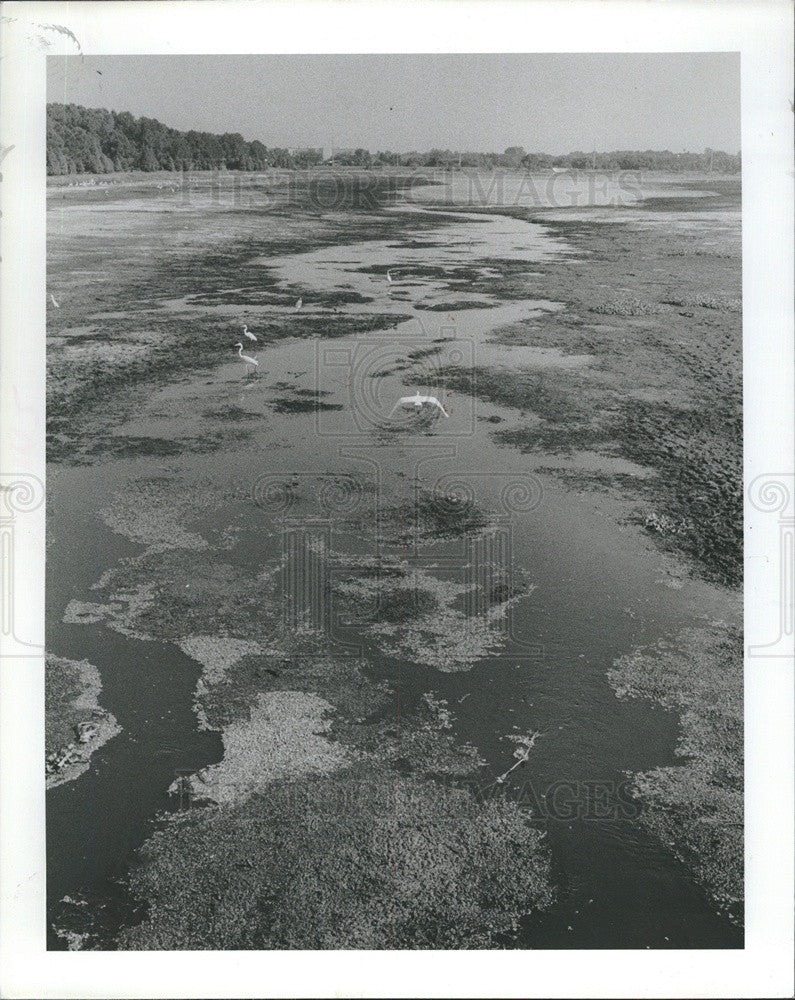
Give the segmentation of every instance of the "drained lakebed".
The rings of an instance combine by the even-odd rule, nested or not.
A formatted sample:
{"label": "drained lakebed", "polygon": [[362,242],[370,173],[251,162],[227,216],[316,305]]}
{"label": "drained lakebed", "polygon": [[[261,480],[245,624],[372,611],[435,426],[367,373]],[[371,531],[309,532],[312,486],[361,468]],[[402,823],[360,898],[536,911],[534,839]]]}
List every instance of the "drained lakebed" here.
{"label": "drained lakebed", "polygon": [[[120,730],[90,754],[88,769],[48,792],[48,904],[51,947],[226,948],[742,947],[741,735],[737,505],[739,455],[739,191],[686,202],[561,210],[427,204],[420,188],[390,184],[379,203],[318,213],[292,199],[263,208],[214,204],[199,184],[189,205],[146,186],[102,203],[50,195],[49,281],[61,308],[49,311],[48,650],[53,657],[94,666],[102,685],[95,699]],[[235,356],[243,322],[255,335],[256,374]],[[434,396],[440,407],[394,405],[414,392]]]}

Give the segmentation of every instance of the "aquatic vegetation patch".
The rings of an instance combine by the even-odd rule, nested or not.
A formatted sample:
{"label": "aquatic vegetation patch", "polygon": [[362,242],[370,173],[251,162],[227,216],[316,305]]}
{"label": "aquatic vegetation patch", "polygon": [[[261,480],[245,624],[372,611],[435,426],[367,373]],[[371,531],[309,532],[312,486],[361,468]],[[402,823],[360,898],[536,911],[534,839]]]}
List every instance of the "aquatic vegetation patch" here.
{"label": "aquatic vegetation patch", "polygon": [[46,787],[51,788],[76,778],[88,769],[91,754],[122,730],[112,714],[100,706],[98,699],[102,686],[99,670],[87,661],[75,661],[48,653],[45,656],[45,717]]}
{"label": "aquatic vegetation patch", "polygon": [[[554,314],[555,310],[545,310],[530,318],[522,319],[516,322],[500,326],[491,332],[489,342],[506,346],[546,347],[549,339],[544,336],[544,324],[550,314]],[[586,326],[578,317],[572,316],[566,329],[555,340],[553,349],[557,350],[563,355],[597,355],[609,352],[611,344],[594,336],[590,326]]]}
{"label": "aquatic vegetation patch", "polygon": [[197,683],[194,701],[194,711],[197,715],[199,728],[222,730],[232,722],[249,718],[250,707],[260,693],[271,688],[267,681],[281,678],[286,657],[285,651],[271,648],[268,653],[256,653],[244,654],[225,667],[223,674],[208,684],[203,676]]}
{"label": "aquatic vegetation patch", "polygon": [[97,434],[91,444],[83,450],[82,459],[86,463],[94,456],[104,461],[119,458],[163,457],[178,456],[186,454],[205,454],[236,445],[251,436],[250,430],[235,426],[233,434],[226,430],[208,432],[201,436],[181,436],[170,438],[165,438],[152,435]]}
{"label": "aquatic vegetation patch", "polygon": [[182,813],[146,843],[143,864],[131,874],[132,890],[150,902],[145,922],[121,932],[119,946],[134,949],[190,949],[489,948],[515,933],[522,917],[547,907],[552,899],[549,864],[539,833],[529,826],[518,806],[501,798],[480,804],[469,792],[409,776],[399,776],[386,767],[303,776],[234,806]]}
{"label": "aquatic vegetation patch", "polygon": [[[71,600],[65,610],[62,620],[65,624],[102,624],[132,638],[148,639],[152,637],[138,626],[140,619],[152,606],[156,598],[155,584],[145,581],[139,581],[128,586],[114,589],[110,592],[106,603]],[[116,579],[115,574],[105,574],[105,582]],[[104,589],[98,583],[93,589]]]}
{"label": "aquatic vegetation patch", "polygon": [[261,649],[257,643],[228,636],[202,635],[191,635],[181,640],[178,645],[185,654],[201,663],[203,669],[202,678],[205,684],[214,684],[223,679],[229,668],[245,655],[261,653]]}
{"label": "aquatic vegetation patch", "polygon": [[308,338],[321,337],[327,339],[345,337],[368,332],[389,330],[410,319],[410,314],[396,315],[392,313],[351,314],[343,313],[312,313],[303,311],[268,319],[262,326],[267,338],[272,341],[284,339],[288,337]]}
{"label": "aquatic vegetation patch", "polygon": [[407,352],[406,359],[410,361],[415,361],[440,354],[442,349],[437,345],[425,348],[420,348]]}
{"label": "aquatic vegetation patch", "polygon": [[410,718],[399,729],[385,730],[384,736],[394,738],[396,765],[400,772],[438,778],[443,780],[471,778],[486,763],[475,746],[459,742],[452,733],[440,731],[438,727],[420,722]]}
{"label": "aquatic vegetation patch", "polygon": [[545,421],[533,426],[526,425],[501,430],[495,434],[496,440],[516,448],[525,453],[541,453],[569,455],[576,450],[596,448],[605,442],[607,435],[603,430],[585,425],[550,423]]}
{"label": "aquatic vegetation patch", "polygon": [[422,697],[423,704],[417,706],[417,710],[398,724],[386,725],[384,735],[394,741],[397,766],[400,772],[439,778],[443,780],[472,778],[486,763],[476,748],[469,743],[461,743],[454,736],[455,717],[450,710],[448,702],[438,697],[432,692],[425,692]]}
{"label": "aquatic vegetation patch", "polygon": [[286,689],[319,695],[333,706],[332,735],[337,738],[340,727],[344,728],[350,723],[361,723],[387,705],[390,694],[388,682],[372,680],[368,675],[367,661],[348,656],[321,653],[314,655],[292,655],[286,640],[281,650],[273,648],[263,655],[245,655],[228,668],[222,681],[203,687],[197,698],[197,708],[208,727],[221,729],[232,721],[248,718],[250,706],[260,693]]}
{"label": "aquatic vegetation patch", "polygon": [[249,719],[231,722],[223,731],[224,755],[220,763],[201,770],[189,779],[192,793],[198,799],[221,803],[239,802],[265,789],[269,784],[278,779],[292,778],[307,773],[327,773],[345,766],[350,760],[350,754],[340,745],[326,738],[331,724],[327,717],[333,706],[320,697],[303,692],[280,690],[259,694],[250,707]]}
{"label": "aquatic vegetation patch", "polygon": [[66,624],[95,624],[103,621],[120,608],[115,608],[110,604],[103,604],[96,602],[88,602],[72,599],[67,605],[62,620]]}
{"label": "aquatic vegetation patch", "polygon": [[688,297],[676,297],[665,299],[665,304],[678,307],[695,307],[727,312],[740,313],[742,309],[742,299],[738,297],[720,297],[702,294]]}
{"label": "aquatic vegetation patch", "polygon": [[[616,402],[594,384],[587,385],[568,371],[552,378],[546,373],[491,372],[485,368],[451,369],[443,372],[448,386],[511,408],[528,411],[542,419],[495,432],[496,440],[526,452],[569,454],[586,449],[619,456],[656,472],[655,477],[613,478],[613,488],[631,487],[637,500],[649,502],[636,520],[666,548],[687,556],[703,577],[728,586],[738,586],[742,578],[742,405],[739,382],[705,377],[691,395],[687,406],[634,397]],[[600,488],[604,481],[593,480]]]}
{"label": "aquatic vegetation patch", "polygon": [[161,480],[137,480],[129,485],[125,491],[116,493],[108,506],[100,510],[100,516],[107,526],[137,543],[156,548],[179,548],[200,551],[208,548],[208,542],[195,532],[185,529],[184,522],[193,505],[193,498],[168,488],[168,483]]}
{"label": "aquatic vegetation patch", "polygon": [[75,661],[48,653],[45,657],[45,748],[48,753],[64,744],[74,737],[74,726],[89,712],[99,704],[97,700],[102,686],[98,669],[87,661]]}
{"label": "aquatic vegetation patch", "polygon": [[489,609],[486,615],[477,618],[448,607],[431,616],[424,616],[400,627],[385,624],[372,626],[372,631],[381,641],[381,650],[387,655],[433,667],[442,672],[457,672],[470,670],[478,661],[496,653],[506,642],[507,636],[504,622],[508,606],[507,602]]}
{"label": "aquatic vegetation patch", "polygon": [[343,624],[389,623],[395,624],[433,614],[440,610],[438,596],[431,588],[420,586],[419,578],[402,575],[397,578],[390,573],[376,577],[369,575],[355,575],[334,583],[335,609]]}
{"label": "aquatic vegetation patch", "polygon": [[634,792],[643,805],[640,821],[685,862],[714,899],[737,921],[744,896],[743,815],[743,642],[741,629],[717,623],[708,628],[688,630],[675,638],[620,658],[607,675],[619,698],[647,698],[680,715],[680,735],[676,750],[682,764],[632,775]]}
{"label": "aquatic vegetation patch", "polygon": [[356,576],[335,584],[333,592],[343,620],[355,620],[377,643],[382,654],[434,667],[443,672],[467,671],[478,661],[500,649],[506,641],[509,610],[521,598],[534,589],[521,579],[507,580],[497,567],[487,587],[474,581],[460,582],[439,579],[422,569],[411,569],[406,566],[399,580],[377,576]]}
{"label": "aquatic vegetation patch", "polygon": [[344,288],[337,288],[332,290],[291,288],[287,291],[266,291],[260,287],[234,289],[218,289],[211,292],[190,296],[188,301],[192,305],[226,305],[283,308],[293,310],[297,299],[305,295],[311,297],[311,308],[336,311],[339,307],[351,304],[364,305],[374,301],[372,297]]}
{"label": "aquatic vegetation patch", "polygon": [[401,504],[384,508],[381,512],[380,524],[383,541],[389,544],[416,545],[484,535],[490,526],[490,516],[471,499],[451,491],[418,488],[412,490]]}
{"label": "aquatic vegetation patch", "polygon": [[447,783],[454,779],[471,779],[486,764],[476,747],[467,742],[462,743],[454,733],[455,717],[450,713],[444,700],[435,698],[429,693],[435,704],[428,704],[428,697],[409,710],[405,707],[399,715],[396,711],[394,702],[388,699],[389,691],[383,690],[379,701],[374,701],[374,710],[355,718],[341,714],[334,721],[332,731],[333,738],[354,751],[360,759],[371,762],[391,762],[398,773],[437,778]]}
{"label": "aquatic vegetation patch", "polygon": [[656,481],[646,487],[654,507],[637,517],[638,522],[668,548],[686,553],[707,578],[729,586],[737,586],[742,582],[743,559],[742,416],[742,409],[737,400],[715,400],[709,408],[685,409],[662,404],[625,404],[618,429],[621,453],[628,459],[658,469]]}
{"label": "aquatic vegetation patch", "polygon": [[422,301],[415,303],[414,308],[421,311],[444,312],[450,313],[470,310],[494,308],[495,302],[475,299],[459,299],[440,302],[426,302]]}
{"label": "aquatic vegetation patch", "polygon": [[[521,410],[527,410],[550,422],[568,425],[573,421],[582,424],[588,416],[587,399],[590,391],[589,384],[568,370],[565,385],[561,384],[561,375],[558,371],[553,374],[535,369],[499,370],[484,366],[465,367],[450,365],[442,368],[439,373],[448,389],[454,389],[499,405]],[[579,392],[572,395],[573,387]]]}
{"label": "aquatic vegetation patch", "polygon": [[342,404],[329,403],[314,395],[310,396],[295,395],[291,397],[278,397],[268,402],[276,413],[296,414],[323,411],[341,411],[343,408]]}
{"label": "aquatic vegetation patch", "polygon": [[103,604],[92,605],[88,610],[105,615],[109,627],[139,637],[178,642],[192,636],[209,634],[228,635],[263,643],[276,631],[282,620],[281,609],[277,607],[278,614],[263,614],[263,608],[273,609],[274,580],[261,580],[258,584],[248,571],[216,559],[208,559],[204,550],[153,545],[139,556],[121,560],[110,574],[106,575],[99,593],[106,596]]}
{"label": "aquatic vegetation patch", "polygon": [[590,492],[608,492],[617,488],[630,494],[634,494],[639,487],[638,479],[653,479],[653,474],[647,475],[643,469],[639,469],[637,474],[622,472],[607,472],[573,467],[551,466],[535,466],[534,471],[539,474],[553,475],[569,487],[576,490],[586,490]]}

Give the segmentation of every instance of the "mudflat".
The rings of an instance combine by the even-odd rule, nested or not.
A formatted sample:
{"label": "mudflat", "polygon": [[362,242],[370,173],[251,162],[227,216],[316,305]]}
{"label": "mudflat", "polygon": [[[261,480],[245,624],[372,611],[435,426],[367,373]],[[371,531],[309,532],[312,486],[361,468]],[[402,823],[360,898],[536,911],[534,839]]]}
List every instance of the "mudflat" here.
{"label": "mudflat", "polygon": [[[323,201],[299,175],[218,190],[218,178],[196,176],[188,193],[156,176],[123,178],[101,190],[51,187],[48,214],[48,356],[49,541],[55,580],[48,606],[48,649],[54,656],[81,662],[87,636],[110,636],[122,656],[92,659],[104,684],[98,700],[122,727],[100,758],[47,808],[109,841],[128,823],[115,798],[121,781],[137,788],[136,834],[89,873],[51,849],[49,914],[53,947],[240,948],[737,947],[742,940],[742,721],[741,690],[742,445],[740,191],[733,179],[655,177],[653,197],[616,207],[481,206],[421,201],[416,177],[348,178],[335,202]],[[130,672],[145,649],[152,711],[141,718]],[[423,407],[389,412],[408,389],[440,398],[449,418]],[[62,697],[47,720],[53,738],[70,720]],[[82,553],[80,571],[66,579],[69,553]],[[237,357],[237,342],[259,361],[255,371]],[[101,830],[91,814],[100,800],[109,818]]]}

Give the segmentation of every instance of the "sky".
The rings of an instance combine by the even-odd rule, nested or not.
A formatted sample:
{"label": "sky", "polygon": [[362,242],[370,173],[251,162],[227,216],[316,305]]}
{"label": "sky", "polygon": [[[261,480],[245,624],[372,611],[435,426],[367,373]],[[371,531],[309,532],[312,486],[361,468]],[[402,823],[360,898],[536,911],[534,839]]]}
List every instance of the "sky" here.
{"label": "sky", "polygon": [[258,139],[268,146],[358,147],[399,152],[445,148],[468,151],[501,152],[511,145],[556,155],[576,150],[657,149],[700,152],[709,147],[736,154],[740,147],[740,59],[738,53],[503,54],[58,56],[48,57],[48,100],[98,107],[154,118],[175,129],[241,133],[247,141]]}

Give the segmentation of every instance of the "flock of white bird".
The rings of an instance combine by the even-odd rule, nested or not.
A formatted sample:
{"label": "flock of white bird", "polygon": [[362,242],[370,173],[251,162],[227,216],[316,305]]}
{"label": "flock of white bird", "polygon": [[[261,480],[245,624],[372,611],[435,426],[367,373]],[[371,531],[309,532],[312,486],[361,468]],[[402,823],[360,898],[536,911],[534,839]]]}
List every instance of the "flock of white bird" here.
{"label": "flock of white bird", "polygon": [[[413,406],[417,411],[425,404],[437,407],[447,419],[449,415],[444,407],[436,397],[431,395],[421,395],[418,390],[414,395],[401,397],[396,403],[389,415],[390,418],[399,407]],[[240,340],[234,345],[238,350],[238,356],[244,363],[248,371],[252,372],[260,366],[256,358],[243,353],[243,344]],[[257,336],[248,329],[247,324],[242,324],[242,335],[250,341],[257,342]],[[54,308],[61,308],[54,295],[50,292],[50,299]],[[386,279],[389,284],[393,284],[392,269],[386,271]],[[299,298],[295,304],[295,312],[300,311],[303,305],[303,299]]]}
{"label": "flock of white bird", "polygon": [[[442,403],[435,396],[422,394],[418,391],[413,395],[399,398],[395,405],[388,415],[391,418],[395,411],[402,407],[413,407],[418,411],[425,405],[430,405],[439,409],[446,419],[450,417]],[[259,366],[259,362],[253,357],[243,353],[243,344],[240,340],[234,345],[238,350],[238,355],[247,367],[248,372],[252,372]],[[242,333],[247,339],[256,342],[257,338],[244,323],[242,327]],[[388,269],[386,273],[386,279],[389,284],[393,284],[392,269]],[[294,308],[296,312],[300,311],[303,305],[303,299],[299,298],[296,302]]]}

